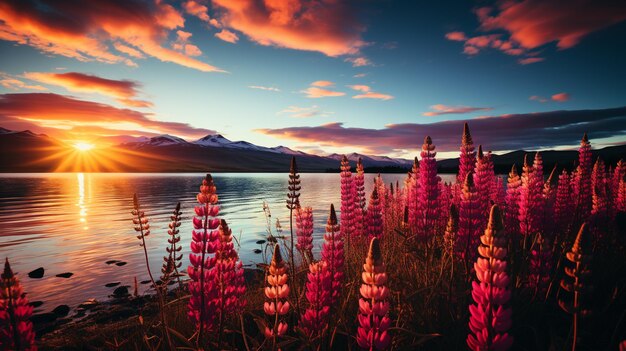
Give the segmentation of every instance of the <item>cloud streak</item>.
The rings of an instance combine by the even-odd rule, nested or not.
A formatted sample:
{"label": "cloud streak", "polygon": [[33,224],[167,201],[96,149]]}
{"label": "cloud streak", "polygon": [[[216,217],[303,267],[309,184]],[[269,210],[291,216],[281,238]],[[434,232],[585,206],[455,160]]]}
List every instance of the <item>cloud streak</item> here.
{"label": "cloud streak", "polygon": [[[523,149],[532,149],[577,144],[584,132],[588,132],[590,137],[598,139],[626,135],[626,107],[610,108],[610,109],[558,111],[494,116],[471,120],[470,125],[474,142],[483,144],[487,150],[499,151]],[[458,151],[465,120],[451,120],[425,124],[409,123],[388,125],[382,129],[375,129],[348,127],[339,122],[310,127],[292,127],[276,129],[260,129],[256,132],[280,138],[285,138],[306,143],[317,143],[322,146],[362,148],[365,152],[376,153],[388,153],[400,150],[415,149],[418,145],[418,140],[427,135],[431,136],[439,151]]]}
{"label": "cloud streak", "polygon": [[433,111],[424,112],[422,116],[436,116],[450,114],[462,114],[474,112],[479,111],[488,111],[494,109],[490,107],[481,107],[459,106],[451,106],[440,104],[430,106]]}
{"label": "cloud streak", "polygon": [[364,85],[351,85],[347,86],[354,90],[361,92],[361,93],[354,96],[351,98],[358,99],[372,99],[385,100],[389,100],[395,98],[391,95],[371,91],[371,87]]}

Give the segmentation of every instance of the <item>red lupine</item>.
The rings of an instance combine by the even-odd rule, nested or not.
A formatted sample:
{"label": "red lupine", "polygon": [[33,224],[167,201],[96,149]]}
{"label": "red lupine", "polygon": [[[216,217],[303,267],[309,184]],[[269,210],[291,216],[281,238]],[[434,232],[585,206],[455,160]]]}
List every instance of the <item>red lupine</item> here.
{"label": "red lupine", "polygon": [[517,172],[515,164],[513,165],[508,177],[506,196],[505,203],[506,207],[505,220],[505,227],[507,232],[514,238],[516,237],[515,233],[519,233],[520,228],[519,223],[519,206],[520,192],[521,180]]}
{"label": "red lupine", "polygon": [[344,273],[344,242],[340,230],[340,226],[337,222],[336,212],[333,205],[331,203],[329,217],[327,221],[326,232],[324,235],[324,241],[321,254],[322,260],[326,262],[332,279],[331,290],[331,297],[333,305],[336,302],[341,294],[341,289],[343,285]]}
{"label": "red lupine", "polygon": [[616,208],[616,212],[619,213],[626,213],[626,176],[620,180],[618,189],[617,193]]}
{"label": "red lupine", "polygon": [[422,146],[421,157],[420,174],[418,180],[418,209],[417,230],[418,240],[423,241],[428,241],[433,237],[438,219],[440,189],[439,188],[440,177],[438,177],[437,172],[436,156],[435,147],[432,142],[431,138],[427,135]]}
{"label": "red lupine", "polygon": [[272,318],[271,322],[264,330],[265,337],[273,340],[274,348],[279,337],[285,335],[289,326],[283,317],[289,312],[290,306],[288,299],[290,290],[287,282],[288,280],[287,268],[280,252],[280,246],[275,244],[272,260],[269,266],[266,280],[267,284],[264,290],[265,295],[267,299],[264,305],[264,312]]}
{"label": "red lupine", "polygon": [[37,351],[34,340],[35,336],[33,329],[33,325],[29,320],[32,315],[33,309],[24,293],[19,281],[12,271],[8,258],[6,258],[3,272],[0,278],[0,350]]}
{"label": "red lupine", "polygon": [[507,273],[507,256],[508,238],[506,237],[499,208],[495,204],[491,209],[487,227],[480,239],[481,243],[478,250],[480,256],[474,266],[476,273],[477,281],[472,281],[472,297],[475,303],[469,306],[470,314],[470,320],[469,325],[471,332],[468,336],[467,341],[469,348],[475,351],[492,350],[507,350],[512,346],[513,340],[508,331],[512,324],[512,309],[508,306],[511,295],[509,287],[510,279]]}
{"label": "red lupine", "polygon": [[296,210],[296,227],[297,241],[296,246],[298,250],[302,253],[303,258],[310,262],[313,256],[312,253],[313,243],[313,218],[312,207],[298,207]]}
{"label": "red lupine", "polygon": [[557,233],[565,231],[566,232],[572,218],[573,206],[570,176],[566,170],[564,169],[559,177],[556,193],[556,196],[554,208],[554,222],[555,228],[560,228]]}
{"label": "red lupine", "polygon": [[372,192],[367,210],[366,220],[367,226],[367,233],[370,240],[372,237],[381,238],[384,229],[383,228],[382,209],[379,196],[378,191],[375,186]]}
{"label": "red lupine", "polygon": [[543,200],[542,196],[543,188],[543,168],[540,154],[536,153],[535,159],[532,166],[529,165],[525,156],[520,193],[519,218],[520,224],[520,233],[526,237],[535,234],[541,230],[541,221],[543,214]]}
{"label": "red lupine", "polygon": [[528,269],[529,272],[528,277],[528,286],[534,289],[538,295],[542,295],[546,292],[550,279],[550,275],[552,268],[552,251],[550,243],[545,237],[540,234],[538,234],[531,250]]}
{"label": "red lupine", "polygon": [[359,157],[356,168],[356,173],[354,177],[354,185],[356,196],[354,200],[355,202],[354,218],[355,230],[355,235],[360,236],[364,235],[365,224],[366,202],[366,198],[364,180],[364,170],[361,158]]}
{"label": "red lupine", "polygon": [[590,227],[594,240],[597,240],[604,236],[608,230],[607,223],[609,219],[608,204],[608,197],[605,166],[603,161],[599,157],[593,167],[592,176],[592,207],[590,215]]}
{"label": "red lupine", "polygon": [[578,218],[583,220],[587,218],[591,210],[591,199],[592,193],[591,184],[592,162],[591,147],[586,132],[581,141],[579,152],[578,166],[574,175],[572,178],[573,186],[572,188],[574,196],[576,200],[576,211]]}
{"label": "red lupine", "polygon": [[457,184],[463,185],[468,174],[474,172],[475,165],[476,161],[476,153],[474,147],[472,138],[470,133],[468,124],[465,122],[463,132],[462,141],[460,149],[459,168],[457,179]]}
{"label": "red lupine", "polygon": [[324,334],[328,324],[332,300],[331,295],[332,281],[327,262],[321,261],[309,265],[309,271],[307,275],[306,292],[305,296],[309,304],[301,318],[301,325],[306,334],[309,338],[314,339]]}
{"label": "red lupine", "polygon": [[459,209],[459,228],[456,243],[456,252],[467,262],[475,258],[475,249],[478,243],[480,232],[479,206],[478,206],[476,190],[474,186],[472,173],[468,173],[462,190],[462,194]]}
{"label": "red lupine", "polygon": [[620,159],[616,165],[613,171],[610,175],[609,196],[610,213],[611,219],[614,219],[617,211],[617,202],[618,200],[620,183],[626,174],[626,163]]}
{"label": "red lupine", "polygon": [[391,337],[388,332],[391,322],[391,320],[387,314],[390,307],[388,300],[390,294],[389,289],[386,285],[387,277],[378,239],[372,237],[368,254],[363,267],[362,279],[363,283],[360,289],[361,298],[359,302],[357,341],[358,345],[363,349],[372,350],[382,350],[387,349],[391,341]]}
{"label": "red lupine", "polygon": [[219,210],[216,188],[211,175],[207,174],[200,187],[200,192],[197,196],[197,200],[200,205],[195,207],[196,216],[192,218],[194,228],[192,232],[191,251],[189,255],[190,265],[188,269],[188,274],[191,280],[188,285],[191,296],[189,303],[189,317],[194,321],[199,332],[197,340],[202,340],[202,335],[205,330],[213,330],[217,305],[218,287],[214,284],[212,269],[215,265],[215,258],[208,255],[216,253],[219,243],[219,228],[220,221],[217,217]]}
{"label": "red lupine", "polygon": [[344,155],[341,161],[341,170],[340,174],[341,180],[341,210],[340,214],[341,220],[341,235],[345,238],[352,236],[354,232],[354,214],[356,207],[354,195],[356,194],[355,189],[354,179],[351,172],[351,167],[346,156]]}

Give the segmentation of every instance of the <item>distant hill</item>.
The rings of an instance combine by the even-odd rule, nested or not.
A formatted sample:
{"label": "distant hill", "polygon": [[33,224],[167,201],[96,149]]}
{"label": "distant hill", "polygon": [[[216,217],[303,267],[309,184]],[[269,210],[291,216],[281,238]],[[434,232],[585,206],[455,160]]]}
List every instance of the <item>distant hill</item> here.
{"label": "distant hill", "polygon": [[[100,148],[89,151],[88,155],[94,155],[92,162],[80,162],[69,159],[77,155],[70,145],[48,136],[27,131],[11,131],[0,127],[0,172],[51,172],[59,170],[69,171],[124,172],[287,172],[292,156],[296,156],[300,172],[338,172],[341,155],[316,156],[282,146],[272,147],[263,147],[244,141],[231,141],[219,134],[209,135],[192,142],[170,135],[162,135],[149,138],[138,138],[136,142],[125,143],[108,148]],[[367,172],[384,172],[395,173],[408,171],[412,164],[412,160],[352,153],[347,156],[353,167],[360,156]],[[577,158],[577,151],[542,151],[545,169],[550,170],[557,162],[560,167],[572,168]],[[525,154],[530,154],[532,158],[535,152],[516,151],[506,154],[492,156],[497,173],[507,173],[513,164],[521,165]],[[626,144],[593,150],[594,158],[599,156],[609,164],[614,164],[621,158],[626,158]],[[441,173],[456,173],[458,168],[458,158],[438,161],[438,168]],[[73,169],[66,164],[78,165]]]}

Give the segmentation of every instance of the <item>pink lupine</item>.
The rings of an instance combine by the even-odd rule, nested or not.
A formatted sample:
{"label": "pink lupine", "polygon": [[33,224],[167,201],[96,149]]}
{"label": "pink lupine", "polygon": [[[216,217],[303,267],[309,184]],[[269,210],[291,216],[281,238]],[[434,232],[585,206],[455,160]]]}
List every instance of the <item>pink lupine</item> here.
{"label": "pink lupine", "polygon": [[363,283],[360,289],[361,298],[359,302],[357,341],[360,348],[370,350],[383,350],[388,348],[391,342],[391,336],[388,331],[391,323],[388,313],[390,307],[388,299],[390,292],[388,287],[386,286],[387,278],[378,239],[372,237],[368,254],[363,267],[362,279]]}
{"label": "pink lupine", "polygon": [[195,322],[199,332],[197,340],[202,340],[202,336],[205,330],[212,330],[214,327],[218,290],[212,279],[211,268],[215,267],[215,258],[208,255],[216,253],[219,243],[219,228],[220,221],[217,217],[219,210],[216,188],[211,175],[207,174],[200,187],[200,191],[197,195],[197,200],[200,205],[194,208],[196,216],[192,218],[194,228],[192,232],[191,251],[189,255],[190,265],[188,269],[188,274],[191,280],[188,285],[190,293],[189,310],[188,314],[191,320]]}
{"label": "pink lupine", "polygon": [[515,164],[513,165],[508,177],[505,203],[506,207],[505,220],[505,227],[507,232],[514,238],[515,238],[520,229],[519,220],[519,206],[520,192],[521,180],[517,172]]}
{"label": "pink lupine", "polygon": [[555,228],[561,228],[557,233],[564,231],[566,232],[568,227],[571,222],[573,213],[573,206],[571,186],[570,176],[566,170],[563,170],[560,176],[559,176],[554,207],[554,222]]}
{"label": "pink lupine", "polygon": [[[380,205],[382,209],[387,208],[388,189],[385,184],[382,178],[381,174],[378,174],[376,178],[374,180],[374,185],[377,190],[378,195],[380,203]],[[384,216],[382,217],[383,221],[383,227],[385,224],[385,218]]]}
{"label": "pink lupine", "polygon": [[372,192],[367,210],[366,220],[367,226],[366,234],[367,233],[370,240],[372,237],[381,238],[383,233],[384,228],[383,227],[382,210],[377,188],[375,186]]}
{"label": "pink lupine", "polygon": [[33,309],[23,291],[19,281],[12,271],[8,258],[6,258],[3,272],[0,278],[0,349],[4,350],[37,351],[34,340],[35,336],[33,329],[33,325],[29,320],[32,315]]}
{"label": "pink lupine", "polygon": [[313,218],[312,207],[298,207],[296,210],[296,229],[297,241],[296,246],[306,261],[311,262],[313,255],[312,256],[313,240]]}
{"label": "pink lupine", "polygon": [[522,178],[522,184],[520,190],[519,220],[520,222],[520,233],[525,237],[527,237],[541,231],[541,221],[543,214],[543,201],[542,194],[544,181],[543,180],[543,170],[541,157],[539,153],[536,153],[534,162],[532,166],[529,165],[525,156]]}
{"label": "pink lupine", "polygon": [[548,287],[550,280],[550,275],[552,268],[552,251],[550,243],[543,235],[538,234],[536,238],[535,243],[531,249],[528,270],[528,287],[535,289],[536,294],[540,295],[544,295]]}
{"label": "pink lupine", "polygon": [[344,238],[348,238],[352,236],[354,231],[354,214],[356,206],[354,195],[356,194],[355,189],[354,178],[352,177],[351,168],[348,158],[344,155],[341,161],[341,170],[340,174],[341,180],[341,210],[340,214],[341,220],[341,233]]}
{"label": "pink lupine", "polygon": [[267,284],[264,290],[265,295],[267,299],[264,305],[264,311],[267,315],[272,317],[270,324],[264,330],[264,334],[266,338],[271,339],[275,348],[278,338],[286,334],[288,326],[284,316],[289,312],[290,306],[288,299],[289,295],[289,290],[287,268],[280,252],[280,248],[277,243],[274,247],[274,251],[271,263],[270,263],[266,280]]}
{"label": "pink lupine", "polygon": [[476,157],[475,171],[473,175],[473,179],[475,186],[477,197],[478,215],[480,223],[479,225],[482,229],[486,226],[490,204],[490,200],[494,177],[493,174],[493,165],[490,159],[490,154],[483,154],[482,145],[479,145],[477,159]]}
{"label": "pink lupine", "polygon": [[626,163],[620,159],[616,165],[613,171],[610,175],[609,194],[609,203],[611,211],[610,212],[611,218],[614,219],[617,211],[617,203],[619,192],[620,183],[626,174]]}
{"label": "pink lupine", "polygon": [[579,152],[578,166],[572,180],[573,184],[572,190],[576,201],[576,212],[579,219],[585,220],[590,214],[592,203],[591,204],[592,190],[591,185],[592,161],[591,147],[586,132],[581,141]]}
{"label": "pink lupine", "polygon": [[475,351],[490,350],[507,350],[512,346],[513,338],[507,333],[512,324],[512,309],[508,306],[511,295],[509,287],[510,279],[507,273],[507,255],[508,239],[505,234],[500,211],[495,204],[491,209],[487,227],[480,238],[481,244],[478,248],[479,257],[474,266],[476,273],[477,281],[472,281],[472,297],[475,303],[469,306],[470,314],[469,325],[471,332],[468,336],[467,341],[469,348]]}
{"label": "pink lupine", "polygon": [[359,157],[356,168],[356,173],[354,177],[354,185],[356,196],[354,200],[355,202],[354,218],[355,230],[355,235],[360,236],[364,235],[365,224],[366,202],[366,198],[364,180],[364,169],[361,158]]}
{"label": "pink lupine", "polygon": [[438,226],[441,228],[445,228],[448,221],[449,216],[448,211],[453,203],[452,198],[452,184],[443,182],[439,182],[439,187],[440,197],[438,215],[439,213],[439,221]]}
{"label": "pink lupine", "polygon": [[499,206],[504,207],[506,203],[506,199],[507,187],[504,183],[504,179],[505,178],[497,176],[499,177],[495,177],[494,186],[495,189],[492,189],[492,193],[494,194],[493,202]]}
{"label": "pink lupine", "polygon": [[620,180],[617,193],[616,208],[616,212],[619,213],[626,213],[626,176]]}
{"label": "pink lupine", "polygon": [[476,161],[476,153],[474,147],[472,138],[470,133],[468,124],[465,122],[463,132],[462,141],[460,149],[459,167],[459,171],[457,177],[457,183],[461,185],[464,184],[468,174],[474,172],[475,165]]}
{"label": "pink lupine", "polygon": [[593,167],[592,176],[592,207],[589,221],[594,240],[597,240],[604,236],[608,230],[609,211],[606,175],[606,171],[604,163],[599,157]]}
{"label": "pink lupine", "polygon": [[419,183],[420,165],[416,156],[411,170],[408,174],[409,178],[407,179],[405,187],[407,188],[406,195],[405,193],[406,198],[405,202],[409,210],[409,227],[411,231],[416,232],[419,215],[418,199],[419,193]]}
{"label": "pink lupine", "polygon": [[432,141],[429,135],[424,140],[422,147],[420,173],[418,180],[418,208],[417,231],[418,241],[427,242],[433,237],[439,216],[439,200],[440,194],[439,183],[441,179],[437,174],[437,170],[435,146]]}
{"label": "pink lupine", "polygon": [[328,265],[323,261],[309,264],[309,271],[307,275],[306,292],[305,296],[309,304],[301,318],[301,325],[307,336],[312,339],[316,339],[324,334],[328,325],[331,305],[332,301],[331,296],[332,281]]}
{"label": "pink lupine", "polygon": [[341,293],[341,289],[343,285],[344,273],[344,242],[340,230],[340,226],[337,222],[336,212],[333,205],[331,203],[329,217],[327,221],[326,232],[324,235],[324,241],[321,254],[323,262],[324,260],[328,266],[332,281],[331,288],[331,297],[333,305],[338,300]]}
{"label": "pink lupine", "polygon": [[554,225],[554,215],[553,217],[555,203],[556,199],[556,188],[553,183],[554,177],[556,170],[556,164],[548,177],[545,181],[543,186],[542,197],[543,207],[542,216],[542,220],[543,232],[548,240],[548,241],[553,242],[554,236],[554,232],[556,228]]}
{"label": "pink lupine", "polygon": [[464,259],[466,263],[474,259],[477,246],[480,234],[479,206],[477,200],[477,196],[473,181],[473,174],[468,172],[462,191],[461,199],[459,207],[459,229],[457,235],[457,239],[455,243],[456,247],[456,253]]}

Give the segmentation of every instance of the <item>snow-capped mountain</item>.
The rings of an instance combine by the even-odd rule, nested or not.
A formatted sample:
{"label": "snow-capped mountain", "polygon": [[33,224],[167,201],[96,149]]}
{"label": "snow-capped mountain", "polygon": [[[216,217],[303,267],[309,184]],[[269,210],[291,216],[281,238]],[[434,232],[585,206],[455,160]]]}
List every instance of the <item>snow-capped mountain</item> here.
{"label": "snow-capped mountain", "polygon": [[[407,159],[396,158],[392,158],[387,156],[383,156],[365,155],[357,153],[353,153],[345,155],[349,161],[357,162],[360,157],[364,164],[372,164],[383,163],[392,165],[403,166],[408,166],[412,165],[412,161]],[[327,156],[329,158],[334,159],[340,161],[344,156],[334,153]]]}
{"label": "snow-capped mountain", "polygon": [[136,147],[151,146],[162,146],[183,145],[187,145],[191,144],[182,138],[166,134],[164,134],[149,138],[147,141],[131,142],[123,145]]}
{"label": "snow-capped mountain", "polygon": [[225,147],[233,142],[230,141],[230,140],[224,137],[220,134],[216,134],[214,135],[208,135],[204,137],[192,142],[194,144],[202,146],[223,147]]}
{"label": "snow-capped mountain", "polygon": [[297,151],[281,145],[282,146],[278,146],[270,148],[272,150],[275,152],[284,154],[293,155],[307,155],[307,154],[301,151]]}

